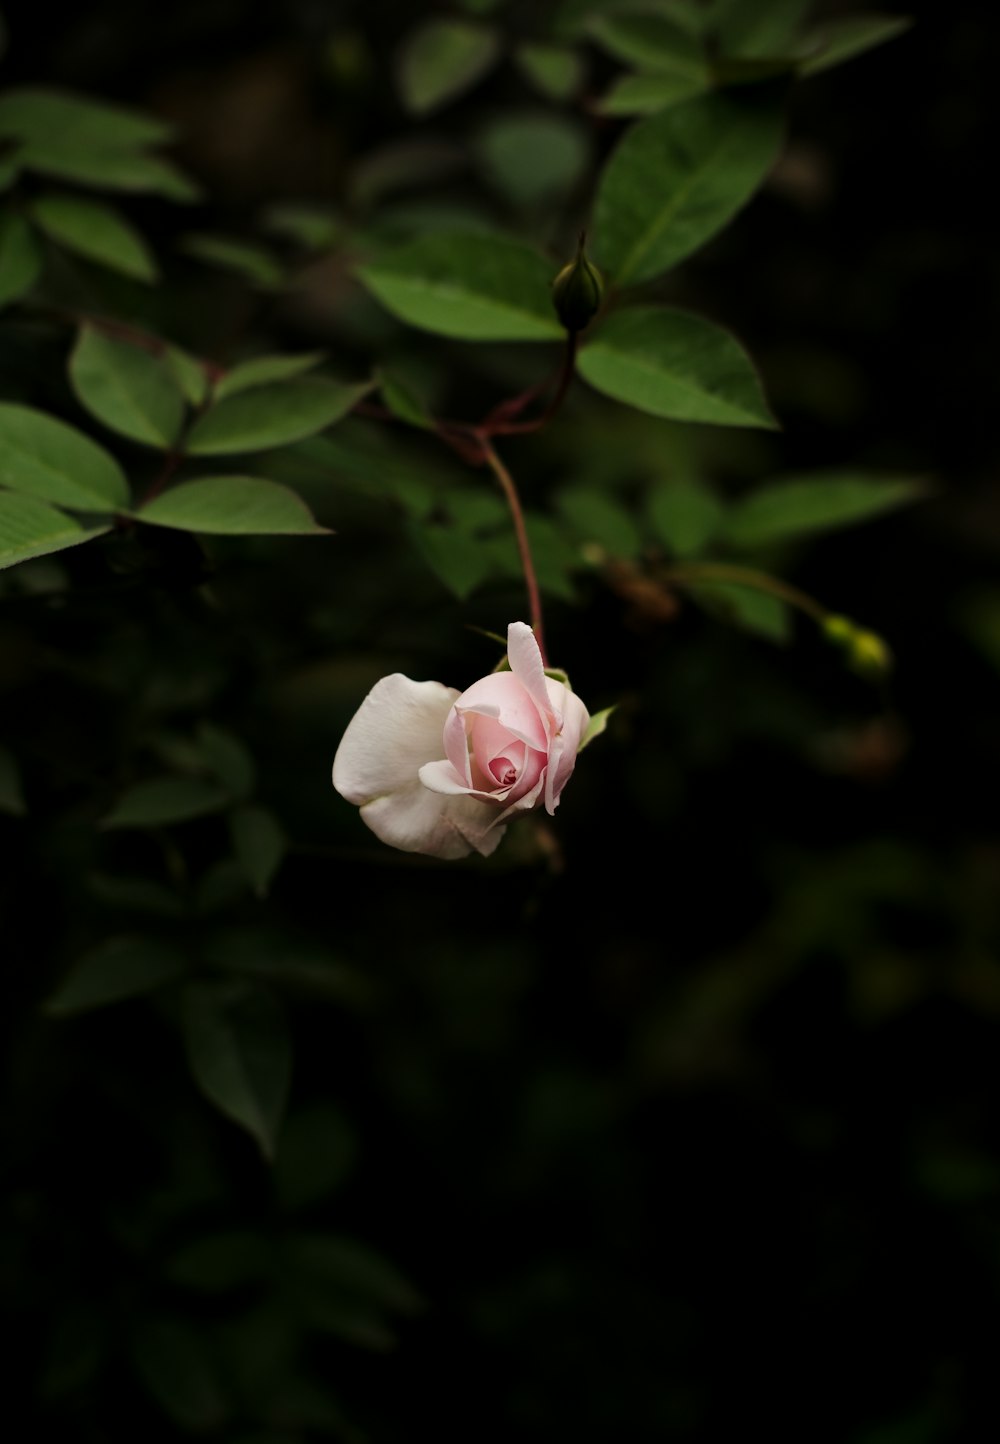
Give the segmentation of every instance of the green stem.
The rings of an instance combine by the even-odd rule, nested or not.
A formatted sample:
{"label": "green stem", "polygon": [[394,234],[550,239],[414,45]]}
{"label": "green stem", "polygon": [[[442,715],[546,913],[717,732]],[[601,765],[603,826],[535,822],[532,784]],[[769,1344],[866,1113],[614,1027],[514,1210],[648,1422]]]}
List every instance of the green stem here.
{"label": "green stem", "polygon": [[830,614],[828,610],[807,594],[790,584],[754,569],[733,564],[705,562],[682,564],[668,568],[662,574],[663,580],[681,587],[717,582],[738,585],[769,594],[791,605],[822,625]]}
{"label": "green stem", "polygon": [[224,372],[218,367],[207,368],[208,384],[205,396],[201,403],[194,407],[191,414],[183,423],[177,439],[165,455],[163,465],[141,499],[140,505],[144,507],[161,493],[187,458],[186,448],[189,435],[197,419],[214,403],[216,386]]}
{"label": "green stem", "polygon": [[548,666],[544,637],[541,599],[520,499],[513,479],[488,438],[480,437],[483,461],[489,466],[501,487],[511,513],[517,544],[528,595],[531,624],[542,657],[543,665]]}

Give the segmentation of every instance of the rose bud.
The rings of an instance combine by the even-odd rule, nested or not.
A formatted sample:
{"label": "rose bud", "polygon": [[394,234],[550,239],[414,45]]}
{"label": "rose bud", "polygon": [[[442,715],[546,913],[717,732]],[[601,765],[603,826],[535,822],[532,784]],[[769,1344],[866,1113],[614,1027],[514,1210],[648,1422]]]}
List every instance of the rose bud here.
{"label": "rose bud", "polygon": [[377,682],[347,727],[333,762],[333,785],[341,795],[360,808],[363,820],[383,842],[403,850],[454,860],[475,851],[486,856],[494,851],[512,818],[542,806],[553,815],[591,721],[586,708],[565,684],[545,675],[541,654],[531,628],[519,621],[508,627],[508,670],[491,673],[461,693],[434,681],[416,682],[397,672]]}
{"label": "rose bud", "polygon": [[603,292],[603,283],[600,273],[586,256],[584,248],[585,236],[581,234],[576,257],[558,273],[552,284],[553,303],[562,325],[571,333],[579,332],[587,326],[599,309]]}

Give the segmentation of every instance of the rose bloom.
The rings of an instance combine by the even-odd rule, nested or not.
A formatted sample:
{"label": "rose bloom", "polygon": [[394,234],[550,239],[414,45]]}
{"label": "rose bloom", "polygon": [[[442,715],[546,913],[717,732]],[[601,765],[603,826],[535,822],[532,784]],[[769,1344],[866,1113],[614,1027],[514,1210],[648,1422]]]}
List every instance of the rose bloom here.
{"label": "rose bloom", "polygon": [[521,621],[508,626],[508,670],[484,676],[461,694],[434,681],[416,682],[397,672],[377,682],[347,727],[333,763],[333,785],[346,800],[360,807],[363,820],[383,842],[400,849],[454,860],[475,851],[487,857],[496,849],[511,818],[543,805],[550,816],[555,811],[591,719],[585,706],[564,684],[545,675],[541,654],[531,629]]}

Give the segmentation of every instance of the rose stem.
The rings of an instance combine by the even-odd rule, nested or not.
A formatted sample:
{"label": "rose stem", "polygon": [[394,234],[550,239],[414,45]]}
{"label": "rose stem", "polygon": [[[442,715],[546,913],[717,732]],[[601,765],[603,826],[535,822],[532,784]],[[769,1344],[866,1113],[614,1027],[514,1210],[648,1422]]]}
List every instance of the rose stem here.
{"label": "rose stem", "polygon": [[[489,414],[479,429],[489,435],[529,433],[541,429],[554,415],[560,407],[573,377],[578,347],[579,333],[574,332],[567,335],[562,361],[556,374],[515,397],[500,403]],[[513,419],[536,397],[544,393],[552,383],[553,378],[556,382],[556,392],[543,412],[537,417],[524,423]]]}
{"label": "rose stem", "polygon": [[542,657],[543,666],[548,666],[544,638],[541,599],[519,496],[513,479],[501,460],[488,437],[482,436],[480,440],[483,459],[493,472],[502,489],[511,514],[528,595],[532,629]]}

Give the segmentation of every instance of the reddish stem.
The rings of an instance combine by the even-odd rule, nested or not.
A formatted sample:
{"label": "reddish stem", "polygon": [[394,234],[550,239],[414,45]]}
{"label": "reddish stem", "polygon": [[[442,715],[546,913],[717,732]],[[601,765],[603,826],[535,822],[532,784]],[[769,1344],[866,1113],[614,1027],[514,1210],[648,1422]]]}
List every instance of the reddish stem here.
{"label": "reddish stem", "polygon": [[484,436],[480,437],[482,458],[493,472],[502,489],[510,511],[528,595],[531,624],[542,658],[543,666],[548,666],[544,637],[541,599],[528,538],[523,511],[515,483],[488,438]]}
{"label": "reddish stem", "polygon": [[488,418],[482,429],[488,435],[504,435],[527,434],[540,430],[548,423],[560,408],[573,377],[578,346],[578,333],[574,332],[567,335],[565,353],[556,391],[546,408],[538,417],[522,422],[498,419],[492,422]]}

